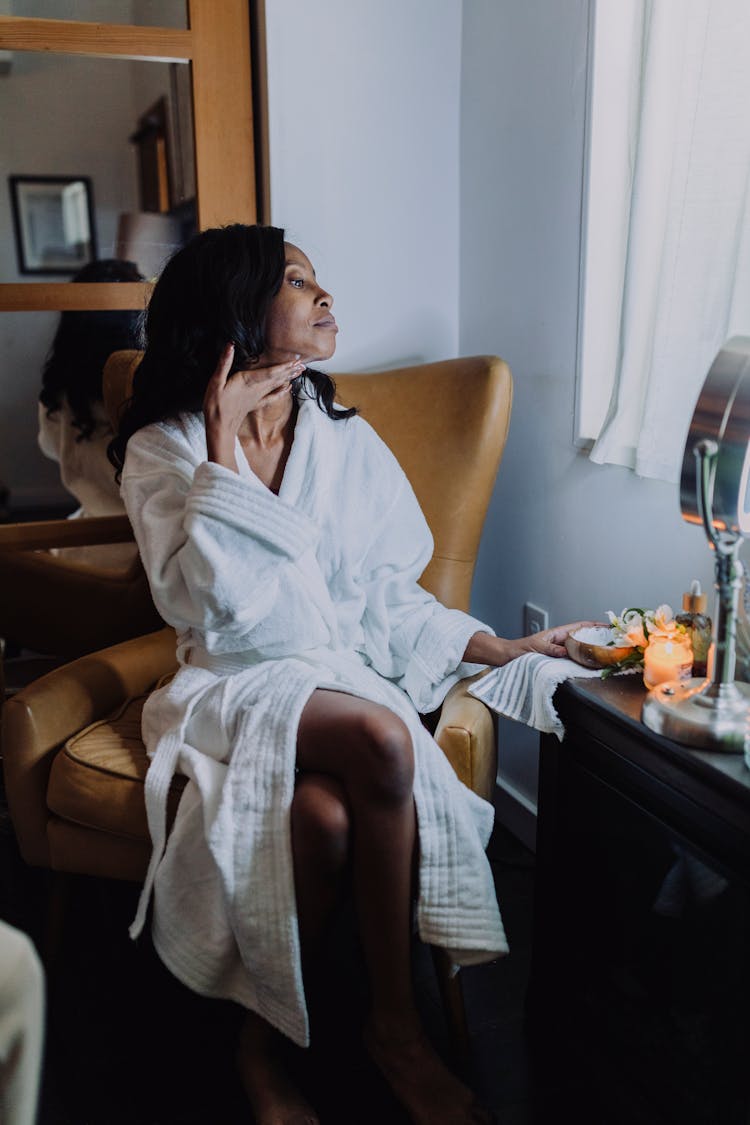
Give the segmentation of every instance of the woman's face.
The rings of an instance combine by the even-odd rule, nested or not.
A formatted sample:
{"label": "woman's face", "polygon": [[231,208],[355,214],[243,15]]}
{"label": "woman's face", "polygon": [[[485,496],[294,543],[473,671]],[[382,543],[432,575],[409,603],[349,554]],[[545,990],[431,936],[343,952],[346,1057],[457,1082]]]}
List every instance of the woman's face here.
{"label": "woman's face", "polygon": [[266,359],[274,363],[283,362],[298,355],[306,363],[330,358],[335,350],[338,329],[332,313],[333,297],[318,285],[312,265],[304,253],[293,244],[285,243],[285,271],[281,289],[270,305],[265,327]]}

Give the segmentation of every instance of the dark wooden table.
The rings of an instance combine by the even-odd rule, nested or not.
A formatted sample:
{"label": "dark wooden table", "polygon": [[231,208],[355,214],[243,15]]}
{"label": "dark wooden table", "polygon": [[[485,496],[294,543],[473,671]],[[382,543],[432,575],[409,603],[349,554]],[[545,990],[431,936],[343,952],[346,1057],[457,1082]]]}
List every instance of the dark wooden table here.
{"label": "dark wooden table", "polygon": [[566,730],[564,742],[546,734],[541,740],[533,968],[529,992],[529,1022],[541,1083],[552,1081],[576,1091],[581,1100],[580,1121],[612,1125],[747,1125],[750,1120],[750,772],[741,757],[690,750],[651,732],[639,720],[645,692],[638,676],[571,681],[558,688],[555,701]]}

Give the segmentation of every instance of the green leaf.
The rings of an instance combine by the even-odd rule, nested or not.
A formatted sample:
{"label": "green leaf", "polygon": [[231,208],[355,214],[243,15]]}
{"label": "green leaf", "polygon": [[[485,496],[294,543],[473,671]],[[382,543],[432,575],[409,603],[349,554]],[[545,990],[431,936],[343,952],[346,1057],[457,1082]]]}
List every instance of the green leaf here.
{"label": "green leaf", "polygon": [[605,668],[601,672],[601,678],[606,679],[618,672],[637,667],[643,667],[643,650],[638,647],[633,649],[632,653],[616,663]]}

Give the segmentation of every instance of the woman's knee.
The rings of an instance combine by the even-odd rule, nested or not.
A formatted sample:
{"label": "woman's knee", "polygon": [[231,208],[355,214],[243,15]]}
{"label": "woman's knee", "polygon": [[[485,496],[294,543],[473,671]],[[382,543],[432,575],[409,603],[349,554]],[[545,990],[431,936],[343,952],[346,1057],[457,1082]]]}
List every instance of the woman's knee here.
{"label": "woman's knee", "polygon": [[405,724],[399,717],[383,708],[363,712],[359,724],[359,771],[360,779],[374,799],[401,802],[411,798],[414,778],[414,756],[411,736]]}
{"label": "woman's knee", "polygon": [[342,872],[348,862],[350,839],[350,815],[343,788],[331,778],[301,773],[295,792],[291,808],[293,847],[297,861],[312,859],[318,869],[334,874]]}
{"label": "woman's knee", "polygon": [[353,803],[365,799],[402,803],[411,799],[414,775],[414,755],[410,733],[405,723],[394,713],[385,707],[338,692],[319,690],[314,693],[303,712],[298,732],[297,761],[301,768],[315,774],[339,779]]}

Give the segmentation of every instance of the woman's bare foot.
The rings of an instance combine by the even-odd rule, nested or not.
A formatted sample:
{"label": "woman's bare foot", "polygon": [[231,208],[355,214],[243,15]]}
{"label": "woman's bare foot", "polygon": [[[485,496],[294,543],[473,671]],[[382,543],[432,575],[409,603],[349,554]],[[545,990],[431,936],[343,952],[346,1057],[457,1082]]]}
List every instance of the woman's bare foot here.
{"label": "woman's bare foot", "polygon": [[320,1125],[318,1116],[293,1083],[278,1056],[282,1036],[254,1013],[248,1013],[241,1028],[237,1053],[237,1065],[243,1087],[252,1107],[256,1125]]}
{"label": "woman's bare foot", "polygon": [[407,1111],[415,1125],[490,1125],[494,1118],[479,1102],[475,1095],[444,1064],[421,1029],[417,1029],[406,1037],[380,1034],[371,1022],[365,1029],[364,1038],[366,1049],[396,1096]]}

